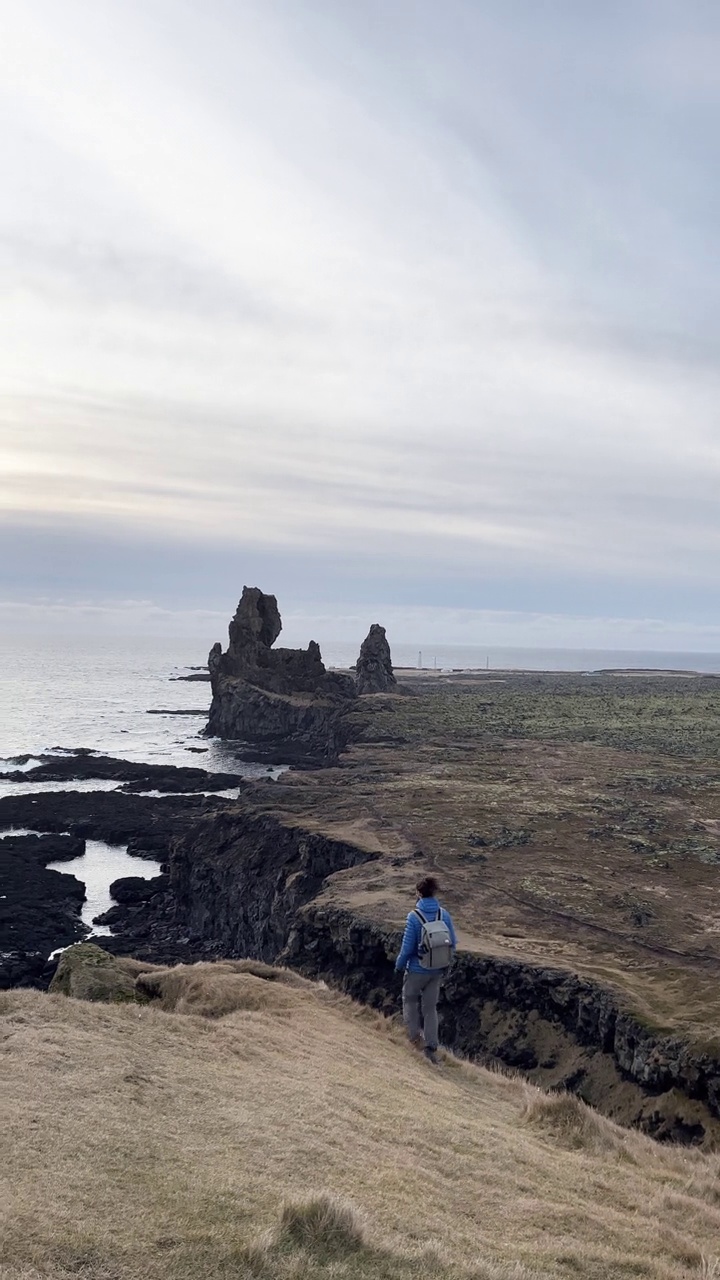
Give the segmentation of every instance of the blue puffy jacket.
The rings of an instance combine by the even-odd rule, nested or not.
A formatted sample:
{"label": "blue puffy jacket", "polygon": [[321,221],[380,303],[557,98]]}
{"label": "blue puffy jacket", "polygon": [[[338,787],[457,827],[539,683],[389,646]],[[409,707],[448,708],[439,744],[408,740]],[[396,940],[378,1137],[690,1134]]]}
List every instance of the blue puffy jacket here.
{"label": "blue puffy jacket", "polygon": [[[420,963],[418,950],[422,927],[420,919],[413,911],[408,914],[401,949],[398,955],[395,966],[396,971],[407,970],[414,973],[440,973],[444,970],[430,970],[423,967]],[[449,930],[453,949],[458,945],[453,924],[449,911],[441,907],[436,898],[423,898],[417,901],[416,907],[429,920],[438,919],[438,909],[440,908],[442,918]]]}

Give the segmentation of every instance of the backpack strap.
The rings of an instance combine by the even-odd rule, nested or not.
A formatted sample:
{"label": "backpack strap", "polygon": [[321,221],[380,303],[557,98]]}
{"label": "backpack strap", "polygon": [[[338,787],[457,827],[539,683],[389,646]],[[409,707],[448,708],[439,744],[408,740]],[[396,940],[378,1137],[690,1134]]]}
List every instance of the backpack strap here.
{"label": "backpack strap", "polygon": [[426,918],[423,914],[418,908],[414,908],[413,913],[418,916],[422,923],[424,924],[428,922]]}
{"label": "backpack strap", "polygon": [[437,922],[441,922],[443,918],[442,915],[442,909],[439,905],[438,908]]}

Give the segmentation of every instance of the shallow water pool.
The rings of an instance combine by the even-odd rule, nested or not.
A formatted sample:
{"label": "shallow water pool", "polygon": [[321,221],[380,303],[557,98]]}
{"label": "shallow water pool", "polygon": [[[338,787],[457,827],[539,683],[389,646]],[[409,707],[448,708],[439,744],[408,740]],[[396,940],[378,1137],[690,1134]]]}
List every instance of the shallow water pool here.
{"label": "shallow water pool", "polygon": [[126,845],[114,846],[98,840],[86,840],[86,854],[71,860],[60,860],[48,863],[48,868],[73,875],[85,884],[86,897],[81,914],[83,922],[92,928],[94,935],[108,935],[113,931],[107,926],[93,924],[93,919],[108,910],[115,903],[110,894],[110,884],[118,878],[131,876],[152,879],[161,873],[161,863],[128,854]]}

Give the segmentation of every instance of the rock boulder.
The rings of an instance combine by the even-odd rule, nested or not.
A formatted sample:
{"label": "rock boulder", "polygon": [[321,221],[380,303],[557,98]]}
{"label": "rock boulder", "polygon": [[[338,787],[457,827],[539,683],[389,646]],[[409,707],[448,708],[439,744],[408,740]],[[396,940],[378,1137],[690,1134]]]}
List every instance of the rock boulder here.
{"label": "rock boulder", "polygon": [[56,973],[50,984],[50,992],[90,1001],[102,1001],[116,1003],[127,1003],[135,1000],[135,977],[123,966],[122,962],[92,943],[82,943],[66,949],[60,957]]}
{"label": "rock boulder", "polygon": [[390,647],[386,637],[386,629],[378,624],[372,624],[368,634],[362,644],[355,668],[356,675],[355,680],[357,692],[363,694],[387,692],[395,690],[397,684],[393,671]]}

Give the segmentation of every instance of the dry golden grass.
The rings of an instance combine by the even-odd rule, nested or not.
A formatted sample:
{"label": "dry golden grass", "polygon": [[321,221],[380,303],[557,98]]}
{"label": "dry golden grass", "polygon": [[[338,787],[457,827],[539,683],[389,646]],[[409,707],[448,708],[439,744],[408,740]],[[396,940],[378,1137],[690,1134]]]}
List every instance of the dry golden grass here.
{"label": "dry golden grass", "polygon": [[313,988],[313,984],[292,971],[273,967],[260,962],[241,960],[168,967],[139,970],[134,987],[140,997],[159,1000],[161,1008],[167,1012],[196,1013],[206,1017],[222,1017],[238,1010],[283,1012],[291,1008],[293,1001],[292,990]]}
{"label": "dry golden grass", "polygon": [[447,1057],[435,1070],[407,1046],[400,1029],[325,988],[253,967],[221,964],[151,971],[158,984],[157,1003],[105,1005],[23,990],[0,995],[0,1111],[3,1241],[0,1280],[306,1280],[420,1280],[521,1280],[580,1277],[590,1280],[644,1276],[660,1280],[713,1280],[720,1251],[720,1156],[656,1145],[636,1132],[623,1131],[568,1096],[545,1096],[528,1085]]}

